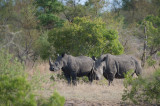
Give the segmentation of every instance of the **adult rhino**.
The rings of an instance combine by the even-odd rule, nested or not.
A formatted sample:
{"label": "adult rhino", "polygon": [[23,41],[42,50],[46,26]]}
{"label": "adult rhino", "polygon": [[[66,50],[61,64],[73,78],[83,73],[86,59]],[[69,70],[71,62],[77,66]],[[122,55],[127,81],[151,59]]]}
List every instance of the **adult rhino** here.
{"label": "adult rhino", "polygon": [[71,79],[72,77],[72,82],[75,86],[76,84],[76,77],[88,76],[89,81],[92,82],[93,80],[93,75],[92,70],[95,63],[95,62],[92,58],[85,56],[80,56],[76,57],[69,55],[68,55],[64,53],[65,54],[63,54],[56,59],[55,63],[52,63],[50,58],[49,62],[50,66],[50,71],[57,71],[61,70],[63,71],[66,78],[69,84],[71,84]]}
{"label": "adult rhino", "polygon": [[110,84],[113,80],[115,78],[124,78],[124,73],[128,72],[129,70],[133,70],[132,77],[135,72],[137,76],[141,75],[142,71],[141,65],[140,64],[136,58],[132,56],[126,55],[117,55],[117,56],[109,54],[105,54],[101,56],[96,62],[94,67],[94,71],[96,75],[99,78],[97,79],[101,79],[103,75],[109,82],[109,86]]}

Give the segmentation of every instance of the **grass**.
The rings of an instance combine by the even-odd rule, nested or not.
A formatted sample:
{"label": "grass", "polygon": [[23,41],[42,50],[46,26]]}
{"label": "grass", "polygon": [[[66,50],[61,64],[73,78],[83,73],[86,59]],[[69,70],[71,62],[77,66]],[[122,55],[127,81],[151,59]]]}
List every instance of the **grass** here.
{"label": "grass", "polygon": [[[56,90],[61,95],[65,97],[67,101],[72,100],[76,100],[89,102],[94,103],[94,102],[104,104],[109,104],[107,105],[113,104],[111,105],[116,105],[121,102],[121,99],[124,88],[123,83],[123,79],[114,79],[113,84],[114,85],[108,86],[108,82],[107,80],[97,81],[99,82],[95,81],[92,84],[79,82],[77,86],[70,86],[68,85],[66,80],[61,80],[56,77],[58,73],[59,74],[60,74],[60,70],[59,72],[53,72],[49,71],[49,64],[47,63],[42,63],[31,69],[26,69],[26,72],[27,70],[29,76],[28,78],[32,84],[33,91],[39,96],[47,98],[53,94],[54,90]],[[150,68],[146,68],[143,72],[143,75],[144,77],[149,75],[153,73],[154,71],[154,70],[151,66]],[[52,80],[51,76],[55,77],[54,81]]]}

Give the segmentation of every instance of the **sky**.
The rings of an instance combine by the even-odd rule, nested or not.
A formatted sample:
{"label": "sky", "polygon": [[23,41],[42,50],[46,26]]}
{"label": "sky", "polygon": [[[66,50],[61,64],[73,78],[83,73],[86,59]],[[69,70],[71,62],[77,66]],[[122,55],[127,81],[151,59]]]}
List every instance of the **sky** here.
{"label": "sky", "polygon": [[[105,0],[109,3],[106,9],[109,10],[111,10],[112,6],[113,0]],[[80,0],[80,4],[84,5],[84,3],[88,0]],[[120,1],[122,0],[117,0]],[[79,0],[77,0],[77,1],[78,1]]]}

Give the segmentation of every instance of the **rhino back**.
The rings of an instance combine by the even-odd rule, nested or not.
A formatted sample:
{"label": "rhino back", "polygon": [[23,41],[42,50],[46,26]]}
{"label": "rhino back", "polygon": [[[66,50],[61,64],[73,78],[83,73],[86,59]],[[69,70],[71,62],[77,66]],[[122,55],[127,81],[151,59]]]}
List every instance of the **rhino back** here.
{"label": "rhino back", "polygon": [[118,56],[116,60],[115,58],[116,63],[117,61],[119,65],[119,67],[120,72],[126,72],[130,70],[135,70],[136,66],[135,65],[135,61],[129,56],[123,56],[119,58]]}
{"label": "rhino back", "polygon": [[108,62],[107,66],[109,71],[111,71],[111,73],[116,74],[116,77],[124,77],[124,73],[125,73],[130,70],[135,70],[136,68],[134,60],[129,56],[127,55],[119,55],[117,56],[111,55],[108,57],[108,61],[106,62]]}
{"label": "rhino back", "polygon": [[75,57],[71,56],[70,56],[68,60],[67,67],[70,71],[71,69],[71,72],[76,72],[77,76],[83,76],[89,73],[91,70],[93,66],[94,62],[92,59],[92,58],[84,56]]}

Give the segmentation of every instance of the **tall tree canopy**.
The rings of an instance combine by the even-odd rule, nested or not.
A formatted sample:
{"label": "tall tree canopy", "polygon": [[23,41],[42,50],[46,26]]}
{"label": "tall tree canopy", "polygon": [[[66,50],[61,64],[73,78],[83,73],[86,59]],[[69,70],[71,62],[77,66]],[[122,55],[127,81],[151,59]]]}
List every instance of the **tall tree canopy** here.
{"label": "tall tree canopy", "polygon": [[56,27],[62,26],[63,21],[58,15],[62,10],[63,12],[63,4],[57,0],[35,0],[35,4],[37,7],[37,14],[38,18],[40,21],[41,25],[45,27],[46,29],[50,29]]}

